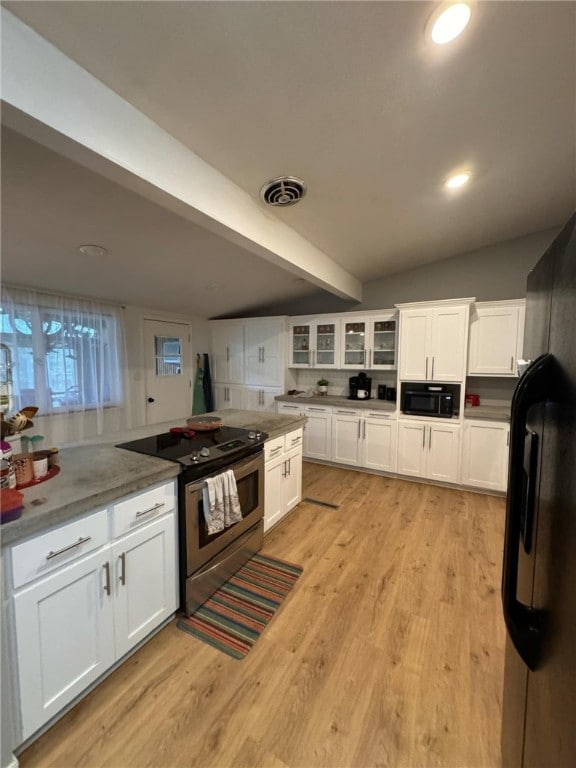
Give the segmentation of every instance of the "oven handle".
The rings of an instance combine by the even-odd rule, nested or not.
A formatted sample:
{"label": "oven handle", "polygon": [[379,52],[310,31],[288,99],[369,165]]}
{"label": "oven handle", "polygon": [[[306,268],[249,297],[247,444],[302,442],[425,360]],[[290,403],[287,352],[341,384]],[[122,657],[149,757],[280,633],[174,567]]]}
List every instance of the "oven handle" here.
{"label": "oven handle", "polygon": [[212,477],[216,476],[224,471],[233,470],[236,481],[240,480],[259,467],[263,467],[263,451],[258,453],[255,457],[252,455],[247,458],[223,468],[216,472],[210,473],[197,481],[186,485],[186,493],[196,492],[202,489],[205,481],[208,477]]}

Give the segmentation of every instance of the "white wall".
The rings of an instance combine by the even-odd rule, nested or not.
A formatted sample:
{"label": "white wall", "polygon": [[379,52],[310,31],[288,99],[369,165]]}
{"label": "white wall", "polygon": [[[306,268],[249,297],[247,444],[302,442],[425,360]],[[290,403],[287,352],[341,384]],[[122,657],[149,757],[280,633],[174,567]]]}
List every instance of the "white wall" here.
{"label": "white wall", "polygon": [[339,300],[325,293],[312,295],[299,300],[266,307],[259,311],[259,315],[285,314],[290,315],[370,310],[393,307],[396,303],[401,303],[473,296],[479,301],[523,298],[526,294],[526,283],[529,272],[550,245],[560,229],[554,228],[512,240],[380,278],[363,283],[363,302],[354,304]]}

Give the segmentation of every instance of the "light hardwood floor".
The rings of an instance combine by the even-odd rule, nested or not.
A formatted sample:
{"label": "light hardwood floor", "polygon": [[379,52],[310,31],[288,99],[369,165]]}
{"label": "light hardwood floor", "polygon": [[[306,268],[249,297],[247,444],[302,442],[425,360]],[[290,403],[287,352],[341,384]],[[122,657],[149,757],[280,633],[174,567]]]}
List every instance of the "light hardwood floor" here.
{"label": "light hardwood floor", "polygon": [[37,766],[189,767],[202,768],[356,768],[438,766],[458,768],[490,768],[501,765],[499,751],[504,638],[499,595],[504,515],[504,499],[306,463],[304,495],[340,504],[338,511],[303,503],[266,538],[263,552],[301,564],[305,573],[245,660],[236,661],[169,625],[19,757],[22,768]]}

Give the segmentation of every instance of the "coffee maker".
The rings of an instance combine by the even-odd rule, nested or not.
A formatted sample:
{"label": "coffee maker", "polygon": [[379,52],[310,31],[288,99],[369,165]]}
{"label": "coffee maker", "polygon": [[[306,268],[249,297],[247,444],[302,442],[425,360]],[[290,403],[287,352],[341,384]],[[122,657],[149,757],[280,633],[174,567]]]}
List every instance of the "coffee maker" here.
{"label": "coffee maker", "polygon": [[348,399],[355,400],[371,399],[371,391],[372,379],[363,372],[361,372],[357,375],[349,378],[349,394]]}

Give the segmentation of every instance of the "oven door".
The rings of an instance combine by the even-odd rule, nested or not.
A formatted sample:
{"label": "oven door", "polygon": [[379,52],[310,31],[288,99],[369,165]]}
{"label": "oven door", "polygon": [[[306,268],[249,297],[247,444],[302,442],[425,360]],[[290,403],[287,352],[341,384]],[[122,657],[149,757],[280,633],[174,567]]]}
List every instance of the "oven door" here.
{"label": "oven door", "polygon": [[246,531],[263,519],[264,513],[264,455],[261,451],[256,457],[253,455],[227,467],[234,471],[242,514],[242,520],[217,534],[209,535],[206,531],[203,506],[203,491],[204,479],[186,485],[184,489],[186,562],[185,567],[186,576],[190,576],[222,551],[232,542]]}

